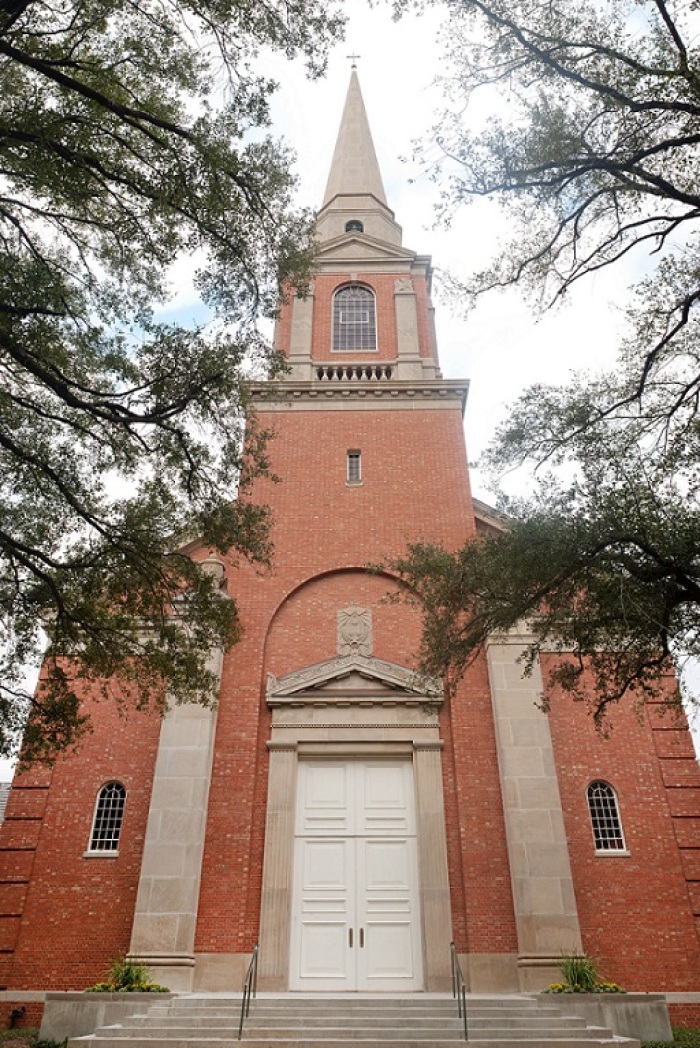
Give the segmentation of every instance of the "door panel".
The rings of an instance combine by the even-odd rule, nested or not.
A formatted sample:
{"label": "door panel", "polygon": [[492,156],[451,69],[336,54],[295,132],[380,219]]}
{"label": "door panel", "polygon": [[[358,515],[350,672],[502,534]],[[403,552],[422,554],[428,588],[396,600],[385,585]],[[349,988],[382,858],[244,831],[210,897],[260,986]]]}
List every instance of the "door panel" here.
{"label": "door panel", "polygon": [[357,920],[364,933],[364,948],[360,950],[358,989],[416,989],[421,987],[420,945],[417,932],[416,859],[414,838],[357,839],[358,874]]}
{"label": "door panel", "polygon": [[357,768],[358,788],[358,835],[365,836],[375,833],[415,834],[412,767],[408,761],[394,762],[377,761],[360,764]]}
{"label": "door panel", "polygon": [[422,988],[421,952],[412,768],[410,761],[300,761],[295,846],[290,985],[293,989],[340,990],[409,990]]}
{"label": "door panel", "polygon": [[344,835],[354,833],[354,827],[350,821],[354,813],[354,777],[351,766],[346,762],[300,762],[299,774],[296,833],[303,836],[313,834],[326,835]]}
{"label": "door panel", "polygon": [[355,859],[353,838],[338,839],[298,838],[296,844],[295,894],[299,908],[294,915],[292,934],[292,954],[298,958],[297,976],[299,989],[310,979],[317,989],[347,989],[349,976],[348,929],[354,926],[354,904],[355,892],[353,870]]}

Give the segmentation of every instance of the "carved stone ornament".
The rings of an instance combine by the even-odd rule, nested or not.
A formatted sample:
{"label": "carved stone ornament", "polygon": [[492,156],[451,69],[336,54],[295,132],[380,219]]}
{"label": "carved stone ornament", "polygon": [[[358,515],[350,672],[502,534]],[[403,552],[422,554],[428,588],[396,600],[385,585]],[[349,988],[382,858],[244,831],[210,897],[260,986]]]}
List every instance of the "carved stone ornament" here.
{"label": "carved stone ornament", "polygon": [[404,277],[395,279],[394,289],[395,293],[400,293],[413,292],[414,290],[412,279]]}
{"label": "carved stone ornament", "polygon": [[337,612],[337,651],[340,656],[353,655],[359,655],[368,657],[372,655],[372,622],[371,611],[356,605],[352,605]]}

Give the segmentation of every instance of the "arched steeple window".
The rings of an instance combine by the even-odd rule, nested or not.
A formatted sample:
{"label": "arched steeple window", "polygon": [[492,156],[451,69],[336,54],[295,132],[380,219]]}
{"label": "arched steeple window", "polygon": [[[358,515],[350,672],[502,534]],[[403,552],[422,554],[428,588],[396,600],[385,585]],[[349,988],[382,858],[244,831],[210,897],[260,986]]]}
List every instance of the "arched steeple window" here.
{"label": "arched steeple window", "polygon": [[332,349],[337,352],[356,351],[373,351],[377,350],[376,331],[376,313],[374,293],[366,285],[350,284],[342,287],[334,295],[333,306]]}

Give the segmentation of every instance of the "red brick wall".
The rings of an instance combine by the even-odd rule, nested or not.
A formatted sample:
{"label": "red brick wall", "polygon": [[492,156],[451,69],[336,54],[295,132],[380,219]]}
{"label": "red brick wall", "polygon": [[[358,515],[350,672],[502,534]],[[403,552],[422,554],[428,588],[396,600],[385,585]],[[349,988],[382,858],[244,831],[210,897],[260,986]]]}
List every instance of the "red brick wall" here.
{"label": "red brick wall", "polygon": [[[245,568],[231,571],[229,589],[240,600],[244,638],[226,660],[222,679],[196,949],[205,953],[248,950],[257,937],[267,780],[268,712],[265,703],[266,672],[281,674],[333,656],[336,651],[336,611],[354,601],[373,608],[375,656],[415,666],[420,638],[416,611],[381,601],[390,587],[387,578],[367,575],[366,566],[406,547],[408,541],[430,537],[455,547],[467,537],[470,519],[470,502],[460,408],[456,403],[451,410],[305,411],[263,413],[261,421],[277,430],[271,449],[273,470],[281,477],[280,483],[258,482],[252,498],[270,503],[274,516],[275,561],[271,572],[264,578]],[[346,482],[346,450],[362,450],[362,485],[349,487]],[[461,809],[456,798],[450,808],[453,855],[459,847]],[[472,893],[472,907],[481,913],[477,890]],[[496,760],[491,739],[491,756],[477,755],[486,762]],[[478,732],[470,744],[480,746]]]}
{"label": "red brick wall", "polygon": [[[695,897],[700,880],[700,867],[693,861],[700,853],[699,814],[700,778],[686,724],[668,714],[661,718],[655,705],[640,714],[623,703],[611,712],[611,731],[607,739],[598,734],[584,707],[565,696],[553,694],[550,720],[584,948],[599,960],[603,973],[629,990],[666,991],[697,991],[700,979],[700,952],[689,888]],[[586,796],[587,785],[594,779],[606,780],[616,791],[629,856],[595,853]],[[556,656],[542,659],[545,677]]]}
{"label": "red brick wall", "polygon": [[692,1004],[668,1003],[669,1016],[672,1026],[700,1027],[700,1004]]}
{"label": "red brick wall", "polygon": [[455,943],[459,952],[482,953],[517,953],[517,943],[503,810],[486,656],[482,655],[466,674],[458,689],[446,705],[442,715],[442,736],[445,741],[443,765],[452,911]]}
{"label": "red brick wall", "polygon": [[[38,769],[15,777],[0,838],[0,985],[14,989],[81,989],[101,979],[112,958],[128,949],[143,846],[155,755],[160,729],[160,717],[125,709],[123,717],[111,701],[88,704],[96,730],[86,737],[77,753],[58,761],[52,771]],[[87,850],[97,791],[112,778],[121,781],[128,791],[118,857],[83,858]]]}
{"label": "red brick wall", "polygon": [[23,1013],[12,1022],[12,1027],[18,1029],[39,1028],[43,1017],[44,1007],[44,1001],[8,1000],[1,1000],[0,1005],[0,1029],[10,1028],[11,1022],[11,1014],[15,1009]]}

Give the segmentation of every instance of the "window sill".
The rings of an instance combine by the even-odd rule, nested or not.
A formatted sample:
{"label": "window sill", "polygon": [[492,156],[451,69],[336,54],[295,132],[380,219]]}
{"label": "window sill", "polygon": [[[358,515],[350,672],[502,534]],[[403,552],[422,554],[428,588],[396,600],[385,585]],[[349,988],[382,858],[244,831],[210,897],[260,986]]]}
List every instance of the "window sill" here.
{"label": "window sill", "polygon": [[82,857],[88,859],[100,859],[119,858],[119,850],[89,850],[84,852]]}
{"label": "window sill", "polygon": [[596,857],[614,858],[623,857],[630,857],[631,855],[630,851],[625,849],[608,849],[602,850],[596,849],[595,853]]}
{"label": "window sill", "polygon": [[361,487],[363,486],[363,481],[359,480],[361,481],[346,481],[346,486],[354,488]]}

